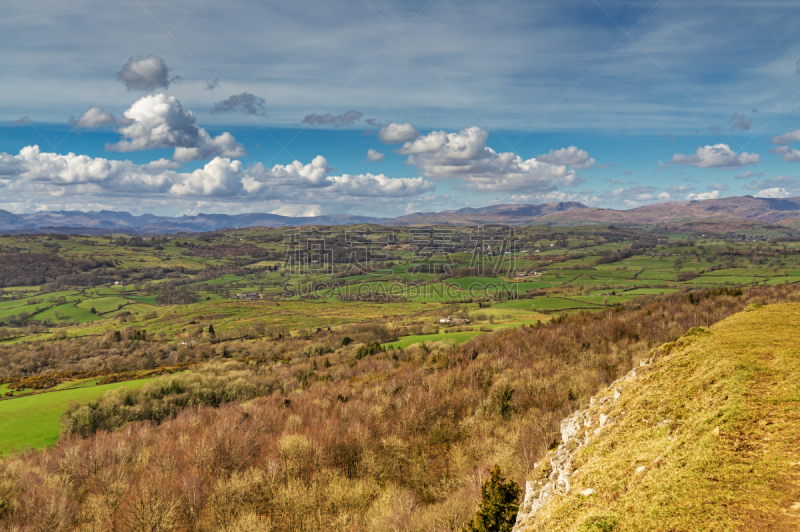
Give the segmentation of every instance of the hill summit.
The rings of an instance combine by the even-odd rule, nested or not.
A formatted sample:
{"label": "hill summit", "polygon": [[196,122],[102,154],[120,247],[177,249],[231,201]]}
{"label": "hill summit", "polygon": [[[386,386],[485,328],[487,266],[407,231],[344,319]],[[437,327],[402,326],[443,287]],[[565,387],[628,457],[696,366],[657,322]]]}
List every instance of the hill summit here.
{"label": "hill summit", "polygon": [[[537,204],[500,204],[476,208],[472,207],[440,212],[417,212],[393,218],[387,218],[345,214],[329,214],[317,216],[293,217],[267,213],[228,214],[222,213],[203,213],[174,217],[149,214],[137,215],[119,211],[45,211],[21,214],[0,210],[0,232],[48,232],[104,234],[112,232],[143,234],[190,233],[251,227],[284,227],[338,225],[377,224],[388,226],[431,225],[435,224],[465,226],[497,224],[510,225],[542,225],[565,226],[592,224],[640,226],[689,222],[711,222],[716,224],[740,221],[791,226],[800,218],[800,197],[781,199],[742,196],[698,201],[664,202],[626,210],[596,208],[572,201]],[[725,230],[736,230],[732,225]],[[746,229],[739,224],[738,229]]]}
{"label": "hill summit", "polygon": [[675,343],[668,343],[651,353],[638,367],[593,398],[589,406],[560,423],[562,443],[533,469],[514,532],[585,530],[629,531],[648,530],[798,530],[800,526],[800,351],[795,334],[800,315],[800,303],[759,307],[755,305],[709,328],[695,327]]}

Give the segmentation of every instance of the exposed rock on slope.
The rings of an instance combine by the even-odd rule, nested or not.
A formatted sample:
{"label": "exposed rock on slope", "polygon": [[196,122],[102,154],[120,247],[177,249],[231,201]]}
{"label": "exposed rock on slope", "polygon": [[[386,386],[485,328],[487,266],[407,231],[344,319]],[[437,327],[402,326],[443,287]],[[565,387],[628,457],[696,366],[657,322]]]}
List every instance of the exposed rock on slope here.
{"label": "exposed rock on slope", "polygon": [[[535,522],[540,509],[556,496],[570,493],[570,479],[574,471],[573,460],[578,450],[590,444],[593,437],[599,435],[604,427],[612,425],[615,420],[609,418],[610,408],[621,396],[626,383],[634,379],[653,362],[652,358],[641,363],[639,370],[633,369],[625,376],[614,382],[606,391],[591,399],[590,407],[579,411],[562,421],[560,427],[562,442],[551,456],[534,465],[533,479],[526,482],[524,499],[517,517],[517,522],[513,532],[525,530],[527,525]],[[595,491],[590,487],[581,493],[585,496],[593,495]]]}

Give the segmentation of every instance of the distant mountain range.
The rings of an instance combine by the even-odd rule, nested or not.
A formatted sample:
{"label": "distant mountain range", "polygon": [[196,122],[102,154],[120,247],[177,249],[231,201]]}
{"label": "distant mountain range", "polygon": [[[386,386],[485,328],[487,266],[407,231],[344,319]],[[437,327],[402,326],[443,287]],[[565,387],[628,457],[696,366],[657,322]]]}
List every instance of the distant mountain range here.
{"label": "distant mountain range", "polygon": [[625,210],[591,208],[577,202],[559,202],[536,205],[503,204],[479,208],[465,208],[443,212],[415,213],[393,218],[382,218],[342,214],[310,217],[290,217],[267,213],[229,214],[202,214],[173,217],[146,214],[138,216],[126,212],[114,211],[85,212],[79,211],[55,211],[18,214],[0,210],[0,232],[13,233],[44,232],[104,233],[115,232],[154,234],[159,233],[202,232],[228,228],[263,227],[282,227],[306,225],[347,225],[374,223],[388,226],[437,224],[468,225],[502,224],[511,225],[571,225],[594,224],[641,225],[699,221],[749,220],[772,224],[790,225],[800,217],[800,197],[777,199],[743,196],[697,201],[666,202]]}

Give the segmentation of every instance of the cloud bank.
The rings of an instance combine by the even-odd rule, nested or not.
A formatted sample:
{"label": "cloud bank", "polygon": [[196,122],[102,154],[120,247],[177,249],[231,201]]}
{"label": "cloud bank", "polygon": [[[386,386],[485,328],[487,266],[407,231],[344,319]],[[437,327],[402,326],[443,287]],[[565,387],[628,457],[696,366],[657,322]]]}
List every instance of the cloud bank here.
{"label": "cloud bank", "polygon": [[42,152],[38,146],[27,146],[16,155],[0,152],[0,179],[19,180],[47,187],[51,195],[77,194],[103,196],[134,193],[144,197],[236,198],[246,201],[268,201],[272,200],[334,202],[351,201],[355,198],[398,198],[415,197],[434,190],[436,185],[422,177],[404,178],[391,178],[382,174],[334,175],[334,170],[323,156],[318,156],[306,164],[296,161],[286,165],[277,164],[270,168],[258,163],[245,169],[240,161],[224,157],[215,157],[202,167],[191,172],[176,172],[177,162],[161,159],[142,165],[131,162],[97,158],[69,153],[65,155]]}

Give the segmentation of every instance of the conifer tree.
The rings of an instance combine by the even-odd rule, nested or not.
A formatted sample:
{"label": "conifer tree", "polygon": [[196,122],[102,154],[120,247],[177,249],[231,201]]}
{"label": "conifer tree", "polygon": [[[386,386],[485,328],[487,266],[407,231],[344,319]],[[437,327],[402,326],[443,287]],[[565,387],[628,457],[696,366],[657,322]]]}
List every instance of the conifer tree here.
{"label": "conifer tree", "polygon": [[499,466],[495,465],[488,480],[481,487],[482,500],[475,518],[465,527],[464,532],[511,532],[516,520],[521,489],[513,479],[505,480]]}

